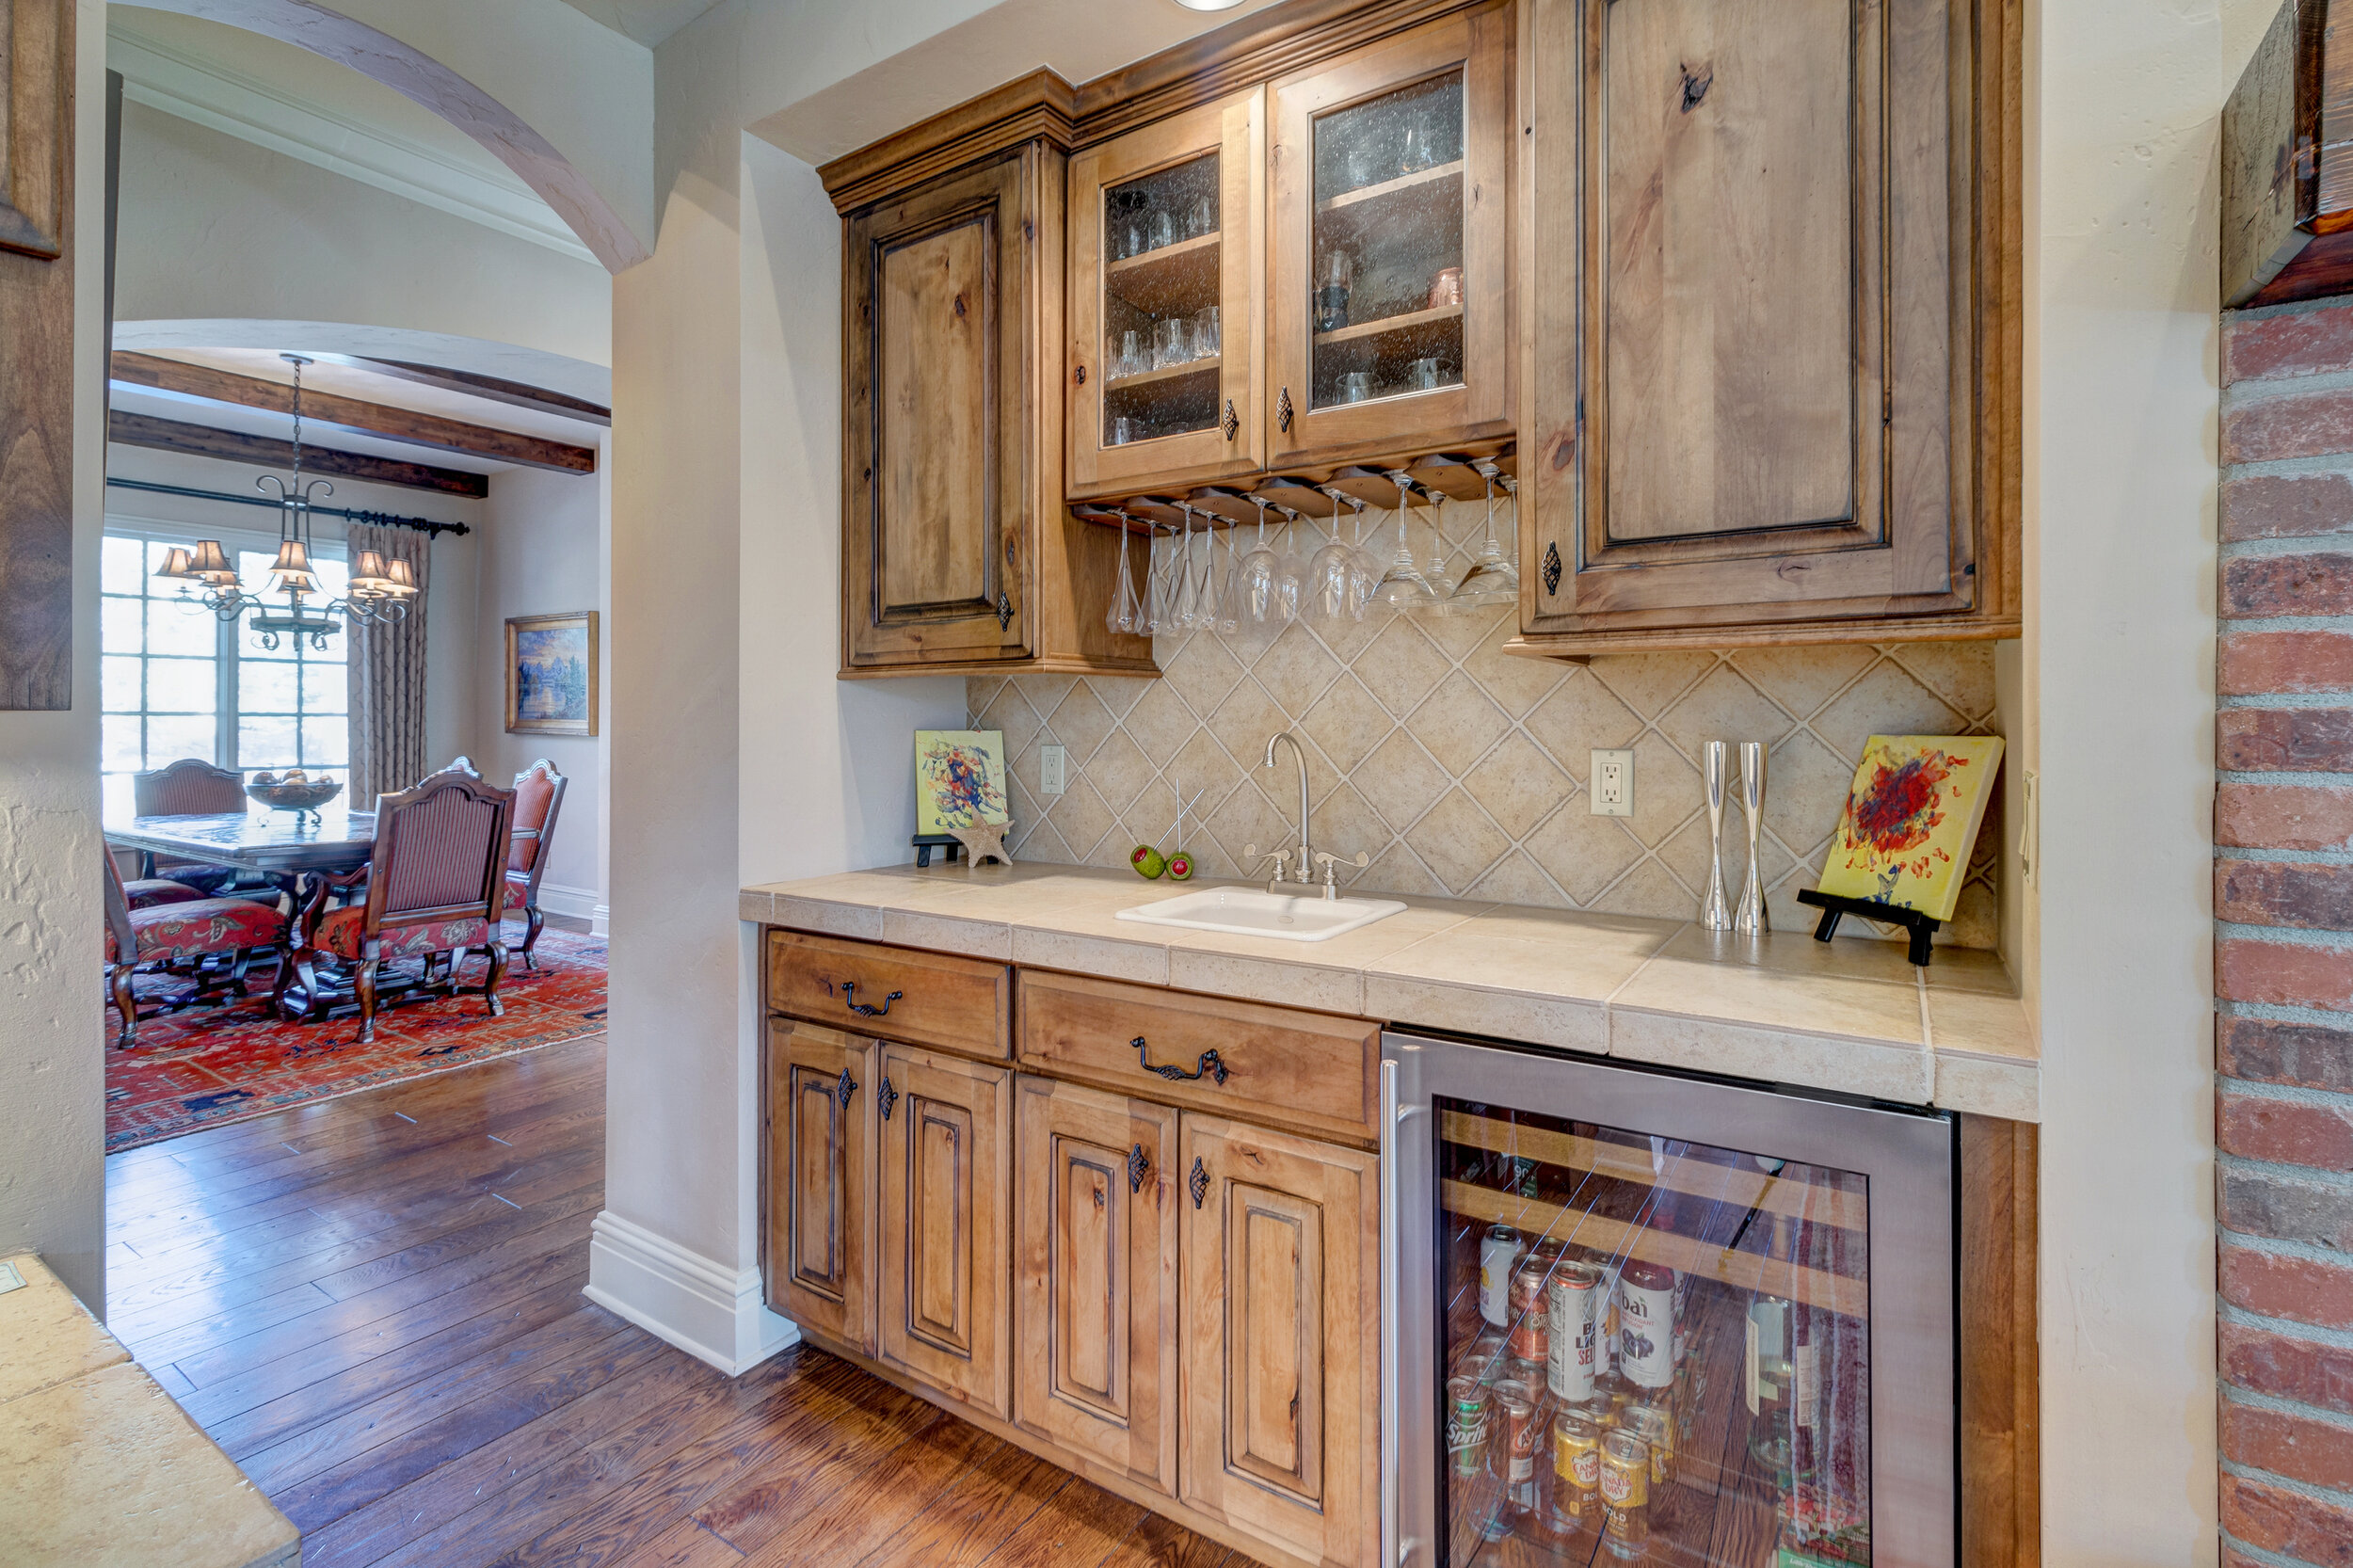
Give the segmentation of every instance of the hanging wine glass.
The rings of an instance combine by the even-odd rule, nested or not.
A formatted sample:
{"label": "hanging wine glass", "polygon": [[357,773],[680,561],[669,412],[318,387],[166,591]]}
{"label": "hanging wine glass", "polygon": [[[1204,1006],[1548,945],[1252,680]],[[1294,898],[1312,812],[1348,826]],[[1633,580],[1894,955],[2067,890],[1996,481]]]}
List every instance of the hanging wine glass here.
{"label": "hanging wine glass", "polygon": [[[1216,630],[1221,636],[1231,638],[1237,635],[1241,628],[1236,591],[1240,562],[1239,524],[1229,519],[1225,533],[1226,547],[1225,578],[1212,600],[1216,608]],[[1216,536],[1212,534],[1212,555]]]}
{"label": "hanging wine glass", "polygon": [[1274,584],[1276,608],[1282,622],[1287,624],[1299,618],[1305,606],[1306,562],[1300,554],[1297,547],[1299,527],[1305,520],[1294,509],[1278,505],[1276,509],[1286,518],[1283,549],[1277,562]]}
{"label": "hanging wine glass", "polygon": [[1353,529],[1351,557],[1351,617],[1356,620],[1363,620],[1383,574],[1384,563],[1367,545],[1364,535],[1367,504],[1361,498],[1351,497],[1353,515]]}
{"label": "hanging wine glass", "polygon": [[1133,634],[1144,630],[1144,613],[1136,593],[1129,560],[1130,519],[1124,512],[1118,513],[1121,535],[1117,583],[1106,618],[1107,630],[1115,634]]}
{"label": "hanging wine glass", "polygon": [[[1304,604],[1309,619],[1320,626],[1353,618],[1351,608],[1354,594],[1350,552],[1340,539],[1337,504],[1331,521],[1331,540],[1316,552],[1308,564],[1303,591]],[[1326,486],[1321,488],[1337,503],[1350,499],[1342,492]]]}
{"label": "hanging wine glass", "polygon": [[1412,481],[1402,470],[1391,471],[1386,475],[1397,489],[1397,547],[1395,556],[1375,587],[1373,599],[1395,610],[1408,612],[1426,612],[1437,602],[1437,596],[1415,563],[1410,545],[1407,518]]}
{"label": "hanging wine glass", "polygon": [[1171,605],[1172,618],[1176,626],[1186,631],[1193,630],[1197,623],[1198,607],[1194,600],[1192,565],[1193,544],[1192,517],[1189,507],[1179,502],[1180,528],[1173,568],[1174,583]]}
{"label": "hanging wine glass", "polygon": [[1173,584],[1167,564],[1174,553],[1173,542],[1164,550],[1162,526],[1155,521],[1148,521],[1150,545],[1147,570],[1146,631],[1155,635],[1175,629],[1171,601]]}
{"label": "hanging wine glass", "polygon": [[[1484,541],[1475,561],[1452,593],[1452,601],[1468,606],[1485,607],[1518,601],[1520,584],[1517,570],[1499,545],[1496,520],[1498,470],[1490,460],[1477,465],[1485,482],[1486,529]],[[1504,477],[1500,484],[1515,491],[1514,481]]]}
{"label": "hanging wine glass", "polygon": [[1236,612],[1234,616],[1245,636],[1267,636],[1280,628],[1284,618],[1277,604],[1276,581],[1280,558],[1266,541],[1266,499],[1253,496],[1252,501],[1257,509],[1257,543],[1234,570],[1230,585]]}
{"label": "hanging wine glass", "polygon": [[1432,535],[1431,554],[1423,574],[1436,601],[1431,607],[1431,613],[1440,616],[1453,615],[1465,606],[1456,606],[1451,598],[1455,583],[1446,568],[1453,553],[1446,536],[1445,505],[1450,498],[1445,491],[1434,489],[1428,491]]}

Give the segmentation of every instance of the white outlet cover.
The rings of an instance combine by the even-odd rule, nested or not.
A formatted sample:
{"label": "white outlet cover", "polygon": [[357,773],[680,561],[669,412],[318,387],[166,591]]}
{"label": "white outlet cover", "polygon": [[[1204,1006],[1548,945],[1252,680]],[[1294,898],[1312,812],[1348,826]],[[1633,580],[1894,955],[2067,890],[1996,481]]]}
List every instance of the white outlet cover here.
{"label": "white outlet cover", "polygon": [[1631,817],[1634,813],[1634,753],[1629,749],[1595,749],[1592,751],[1588,791],[1591,815]]}
{"label": "white outlet cover", "polygon": [[1059,744],[1047,744],[1040,747],[1040,791],[1044,795],[1058,796],[1066,792],[1066,748]]}

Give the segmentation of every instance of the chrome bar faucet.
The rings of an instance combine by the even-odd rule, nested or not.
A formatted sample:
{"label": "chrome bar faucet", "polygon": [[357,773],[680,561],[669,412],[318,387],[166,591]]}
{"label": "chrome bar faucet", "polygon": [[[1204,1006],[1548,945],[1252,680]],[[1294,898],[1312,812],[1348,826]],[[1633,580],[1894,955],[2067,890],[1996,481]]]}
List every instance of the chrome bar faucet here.
{"label": "chrome bar faucet", "polygon": [[[1270,737],[1261,765],[1272,770],[1275,765],[1275,749],[1278,744],[1289,744],[1298,763],[1300,789],[1299,845],[1295,865],[1297,881],[1304,885],[1311,882],[1313,875],[1313,858],[1310,825],[1310,791],[1307,765],[1303,748],[1291,731],[1283,731]],[[1283,877],[1283,866],[1278,862],[1275,869],[1274,882],[1279,885]]]}

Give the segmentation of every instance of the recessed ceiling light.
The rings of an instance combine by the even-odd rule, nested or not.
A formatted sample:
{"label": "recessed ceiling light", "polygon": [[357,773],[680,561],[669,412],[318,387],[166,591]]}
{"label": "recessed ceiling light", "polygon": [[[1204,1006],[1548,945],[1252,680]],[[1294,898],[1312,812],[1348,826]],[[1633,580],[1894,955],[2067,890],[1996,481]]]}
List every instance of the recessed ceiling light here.
{"label": "recessed ceiling light", "polygon": [[1243,0],[1176,0],[1176,4],[1189,9],[1205,12],[1220,11],[1234,8],[1243,3]]}

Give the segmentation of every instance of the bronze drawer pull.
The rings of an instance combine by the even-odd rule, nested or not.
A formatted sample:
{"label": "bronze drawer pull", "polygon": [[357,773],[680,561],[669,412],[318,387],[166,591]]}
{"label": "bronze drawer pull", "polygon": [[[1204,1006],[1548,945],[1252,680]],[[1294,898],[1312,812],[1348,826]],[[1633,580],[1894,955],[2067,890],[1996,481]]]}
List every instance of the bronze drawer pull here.
{"label": "bronze drawer pull", "polygon": [[1189,1187],[1194,1207],[1198,1211],[1202,1207],[1210,1184],[1210,1178],[1200,1157],[1196,1157],[1189,1181]]}
{"label": "bronze drawer pull", "polygon": [[903,998],[904,992],[895,990],[888,994],[880,1005],[864,1004],[855,1001],[856,982],[846,981],[841,984],[841,989],[848,1010],[855,1015],[871,1017],[887,1016],[891,1004]]}
{"label": "bronze drawer pull", "polygon": [[1131,1193],[1139,1192],[1146,1173],[1149,1168],[1149,1161],[1140,1143],[1132,1146],[1128,1164]]}
{"label": "bronze drawer pull", "polygon": [[1148,1060],[1146,1039],[1141,1035],[1131,1040],[1130,1047],[1139,1052],[1140,1064],[1146,1070],[1173,1081],[1196,1080],[1206,1076],[1221,1087],[1230,1074],[1217,1049],[1211,1048],[1200,1054],[1194,1070],[1188,1072],[1172,1064],[1153,1065]]}
{"label": "bronze drawer pull", "polygon": [[879,1094],[881,1116],[886,1123],[889,1120],[899,1094],[886,1075],[882,1080]]}
{"label": "bronze drawer pull", "polygon": [[841,1071],[834,1091],[835,1096],[842,1109],[846,1110],[858,1085],[845,1066]]}

